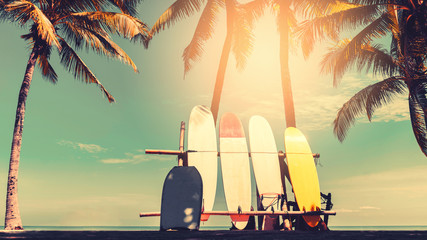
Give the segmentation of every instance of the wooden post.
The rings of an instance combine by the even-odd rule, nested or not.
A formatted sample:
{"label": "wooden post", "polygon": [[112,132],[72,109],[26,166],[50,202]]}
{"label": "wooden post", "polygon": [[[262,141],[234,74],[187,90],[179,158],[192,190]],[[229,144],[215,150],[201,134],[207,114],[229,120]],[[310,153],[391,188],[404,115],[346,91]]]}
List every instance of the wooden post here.
{"label": "wooden post", "polygon": [[[184,145],[185,127],[185,123],[183,120],[181,123],[180,133],[179,146],[179,151],[182,153],[184,152]],[[188,166],[188,163],[185,154],[180,154],[179,156],[178,154],[178,166]]]}
{"label": "wooden post", "polygon": [[[285,152],[284,154],[282,150],[278,152],[279,158],[279,164],[280,168],[282,185],[284,194],[283,197],[281,205],[281,210],[284,211],[289,211],[290,209],[287,203],[288,199],[287,197],[286,186],[286,179],[287,177],[290,183],[289,171],[288,173],[288,167],[285,161],[285,156],[286,158]],[[292,230],[292,219],[288,216],[282,216],[283,220],[283,222],[284,230]]]}

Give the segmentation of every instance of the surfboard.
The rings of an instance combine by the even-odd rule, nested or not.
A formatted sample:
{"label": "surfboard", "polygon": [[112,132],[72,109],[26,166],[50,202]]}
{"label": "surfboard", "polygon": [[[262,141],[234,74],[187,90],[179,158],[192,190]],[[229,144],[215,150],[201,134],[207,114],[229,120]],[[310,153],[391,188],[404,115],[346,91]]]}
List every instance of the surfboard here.
{"label": "surfboard", "polygon": [[171,229],[176,230],[184,229],[193,230],[198,230],[200,225],[201,208],[203,192],[203,185],[201,176],[195,167],[189,167],[175,166],[167,175],[163,185],[161,206],[160,219],[160,230],[162,231]]}
{"label": "surfboard", "polygon": [[[280,202],[283,191],[278,154],[276,144],[272,130],[267,120],[260,116],[254,116],[250,118],[249,125],[249,135],[250,145],[252,164],[256,182],[260,200],[264,209],[261,210],[278,211],[282,211]],[[273,217],[265,216],[264,221],[263,230],[271,230],[272,224],[277,220],[277,216]]]}
{"label": "surfboard", "polygon": [[[251,184],[250,169],[247,145],[243,127],[239,118],[234,113],[225,113],[221,118],[219,127],[221,164],[224,192],[228,211],[250,211],[251,207]],[[245,228],[248,222],[249,216],[230,215],[231,219],[236,228],[241,230]]]}
{"label": "surfboard", "polygon": [[[217,158],[217,143],[215,126],[212,114],[208,107],[199,105],[193,108],[190,115],[188,131],[188,143],[187,147],[189,151],[188,156],[188,166],[195,166],[201,175],[203,183],[203,208],[202,206],[203,211],[212,211],[214,203],[217,185],[217,171],[218,167]],[[207,221],[210,216],[206,214],[202,214],[201,221]],[[198,152],[190,152],[194,150]]]}
{"label": "surfboard", "polygon": [[[320,196],[320,190],[317,172],[312,153],[309,145],[304,135],[296,128],[290,127],[285,130],[285,143],[286,157],[291,181],[296,201],[300,210],[309,212],[310,211],[320,211],[321,207]],[[310,227],[316,227],[320,220],[320,216],[303,216],[303,218]]]}

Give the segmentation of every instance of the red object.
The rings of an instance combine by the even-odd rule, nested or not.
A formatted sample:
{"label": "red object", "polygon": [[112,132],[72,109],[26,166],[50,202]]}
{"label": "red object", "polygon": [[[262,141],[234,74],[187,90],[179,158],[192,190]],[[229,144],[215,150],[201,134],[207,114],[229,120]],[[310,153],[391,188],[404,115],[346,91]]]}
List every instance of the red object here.
{"label": "red object", "polygon": [[220,126],[219,133],[220,137],[227,138],[243,138],[245,137],[243,128],[240,120],[235,114],[231,113],[226,113],[222,115],[220,122]]}

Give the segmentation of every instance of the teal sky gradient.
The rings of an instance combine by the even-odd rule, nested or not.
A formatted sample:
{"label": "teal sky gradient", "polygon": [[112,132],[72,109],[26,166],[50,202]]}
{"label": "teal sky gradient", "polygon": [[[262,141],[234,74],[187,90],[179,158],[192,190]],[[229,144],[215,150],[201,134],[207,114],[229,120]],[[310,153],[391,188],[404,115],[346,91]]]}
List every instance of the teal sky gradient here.
{"label": "teal sky gradient", "polygon": [[[200,14],[196,15],[155,36],[147,51],[140,45],[115,38],[121,47],[133,58],[141,73],[135,74],[131,67],[95,54],[82,52],[82,58],[118,102],[110,105],[95,85],[87,85],[76,80],[60,64],[55,51],[50,61],[60,77],[56,86],[42,79],[39,69],[35,72],[27,103],[19,178],[19,197],[23,225],[122,226],[150,226],[159,224],[159,218],[139,219],[139,211],[159,211],[162,186],[167,172],[177,163],[174,157],[144,155],[144,149],[178,149],[180,121],[187,121],[192,108],[200,103],[209,107],[225,31],[224,14],[217,24],[217,31],[206,45],[204,56],[184,78],[182,52],[191,39]],[[327,44],[316,49],[311,58],[305,61],[297,49],[291,56],[291,71],[298,127],[306,134],[313,152],[320,153],[322,167],[318,167],[321,192],[332,192],[334,207],[338,214],[330,220],[330,225],[427,225],[427,209],[422,207],[427,197],[427,160],[417,145],[410,126],[406,96],[396,99],[395,103],[378,111],[372,123],[362,118],[350,131],[346,140],[341,144],[332,134],[332,122],[339,107],[360,89],[379,78],[368,74],[348,73],[339,88],[332,88],[332,77],[319,74],[318,64]],[[240,116],[246,131],[250,115],[262,115],[271,123],[279,150],[283,150],[284,116],[282,103],[277,32],[274,19],[268,11],[256,27],[254,51],[243,71],[236,71],[234,57],[230,57],[219,114],[230,111]],[[28,46],[19,36],[27,30],[5,22],[0,24],[1,37],[0,55],[0,196],[5,198],[10,148],[18,94],[29,54]],[[173,0],[158,1],[150,0],[140,5],[140,16],[150,27]],[[221,178],[219,179],[214,210],[226,210]],[[206,225],[229,225],[228,217],[213,217]],[[5,201],[0,201],[0,216],[4,215]]]}

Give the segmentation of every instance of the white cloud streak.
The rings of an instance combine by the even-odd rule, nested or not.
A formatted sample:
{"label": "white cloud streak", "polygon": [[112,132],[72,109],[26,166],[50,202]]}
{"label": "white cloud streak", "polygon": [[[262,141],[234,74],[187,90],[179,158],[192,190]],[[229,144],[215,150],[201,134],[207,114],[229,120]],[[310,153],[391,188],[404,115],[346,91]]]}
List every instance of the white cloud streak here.
{"label": "white cloud streak", "polygon": [[91,153],[96,153],[106,151],[107,149],[95,144],[88,144],[75,142],[64,140],[62,140],[57,143],[60,145],[65,146],[69,146],[75,148],[73,149],[78,149]]}
{"label": "white cloud streak", "polygon": [[[153,155],[139,154],[125,153],[126,156],[123,158],[110,158],[99,160],[99,162],[106,164],[125,164],[129,163],[134,164],[138,164],[143,162],[154,161],[172,161],[176,159],[176,156],[166,155]],[[139,150],[137,150],[137,152],[142,152]]]}

